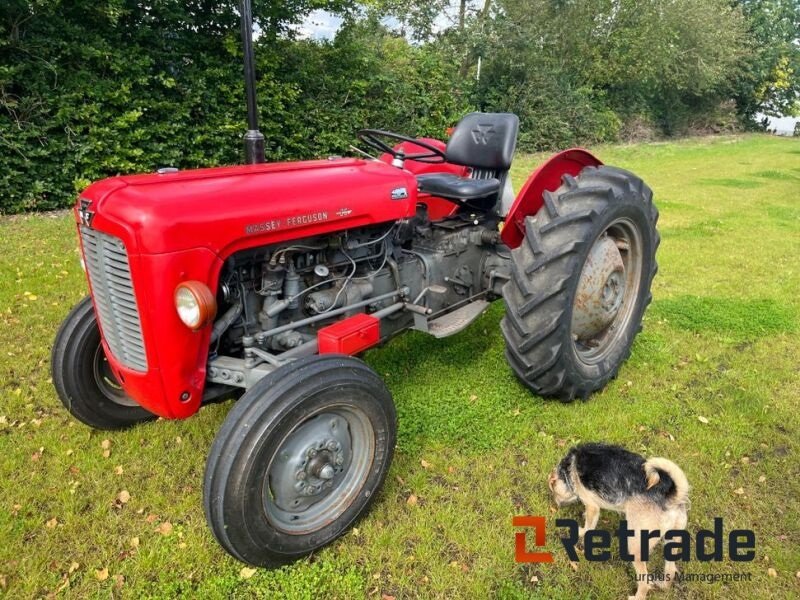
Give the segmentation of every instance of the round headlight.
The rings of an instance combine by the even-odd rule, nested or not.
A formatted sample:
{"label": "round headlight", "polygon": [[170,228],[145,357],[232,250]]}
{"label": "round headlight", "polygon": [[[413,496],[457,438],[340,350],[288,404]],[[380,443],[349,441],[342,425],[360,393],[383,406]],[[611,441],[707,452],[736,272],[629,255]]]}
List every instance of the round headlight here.
{"label": "round headlight", "polygon": [[213,321],[217,309],[215,297],[209,288],[203,283],[196,281],[188,281],[178,285],[175,291],[175,305],[180,319],[186,326],[194,330],[199,329]]}

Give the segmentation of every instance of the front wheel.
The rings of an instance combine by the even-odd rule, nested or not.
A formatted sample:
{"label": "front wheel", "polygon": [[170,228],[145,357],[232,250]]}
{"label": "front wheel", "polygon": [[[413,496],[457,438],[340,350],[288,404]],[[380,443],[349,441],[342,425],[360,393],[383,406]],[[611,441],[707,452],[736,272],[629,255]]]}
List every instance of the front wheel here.
{"label": "front wheel", "polygon": [[55,338],[51,356],[51,371],[54,386],[62,403],[73,416],[90,427],[107,430],[122,429],[157,417],[143,408],[127,395],[119,384],[111,369],[102,346],[100,333],[91,299],[88,295],[73,308],[63,322]]}
{"label": "front wheel", "polygon": [[213,443],[206,467],[204,486],[204,509],[211,530],[224,549],[241,561],[258,566],[276,566],[307,554],[339,538],[368,508],[383,483],[392,458],[396,437],[396,415],[392,397],[379,377],[361,361],[347,356],[328,355],[303,358],[278,368],[255,384],[232,408]]}
{"label": "front wheel", "polygon": [[584,398],[605,386],[629,355],[634,338],[640,329],[644,312],[651,299],[650,286],[657,269],[655,255],[659,240],[656,224],[658,213],[653,203],[651,190],[635,175],[613,167],[587,167],[576,177],[566,176],[556,192],[544,192],[544,207],[535,215],[526,219],[526,236],[521,245],[512,252],[512,277],[504,287],[503,293],[507,311],[501,325],[505,339],[508,362],[521,381],[537,394],[557,397],[567,402],[577,397]]}

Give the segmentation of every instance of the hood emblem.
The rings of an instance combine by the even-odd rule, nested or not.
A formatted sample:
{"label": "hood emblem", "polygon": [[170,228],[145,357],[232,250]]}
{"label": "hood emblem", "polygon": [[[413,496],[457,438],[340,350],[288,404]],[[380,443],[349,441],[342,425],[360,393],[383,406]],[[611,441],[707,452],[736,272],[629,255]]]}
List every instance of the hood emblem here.
{"label": "hood emblem", "polygon": [[352,210],[348,208],[341,208],[336,212],[337,216],[341,217],[345,217],[351,214]]}
{"label": "hood emblem", "polygon": [[391,200],[400,200],[408,198],[408,191],[406,187],[400,187],[392,190],[391,195]]}
{"label": "hood emblem", "polygon": [[91,205],[91,200],[84,199],[80,199],[79,204],[78,214],[80,221],[81,225],[87,227],[91,227],[91,223],[93,219],[95,213],[87,208]]}

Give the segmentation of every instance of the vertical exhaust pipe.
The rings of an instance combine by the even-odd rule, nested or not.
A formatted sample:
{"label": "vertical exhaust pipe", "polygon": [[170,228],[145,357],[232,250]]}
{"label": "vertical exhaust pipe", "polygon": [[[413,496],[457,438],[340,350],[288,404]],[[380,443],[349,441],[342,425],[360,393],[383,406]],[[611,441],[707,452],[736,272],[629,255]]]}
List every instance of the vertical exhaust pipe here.
{"label": "vertical exhaust pipe", "polygon": [[252,17],[251,0],[240,0],[241,28],[241,33],[244,55],[244,70],[248,125],[248,130],[244,136],[245,160],[246,164],[256,164],[265,162],[264,135],[259,131],[256,99],[254,53],[252,39]]}

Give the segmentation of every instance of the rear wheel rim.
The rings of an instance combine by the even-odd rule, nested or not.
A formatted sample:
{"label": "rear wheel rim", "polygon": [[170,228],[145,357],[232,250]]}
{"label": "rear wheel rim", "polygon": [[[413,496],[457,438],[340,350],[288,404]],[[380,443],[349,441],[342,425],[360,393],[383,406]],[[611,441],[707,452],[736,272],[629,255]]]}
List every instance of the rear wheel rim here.
{"label": "rear wheel rim", "polygon": [[369,475],[375,455],[375,438],[373,425],[363,410],[352,404],[326,405],[293,427],[280,443],[268,466],[263,491],[263,504],[267,518],[275,528],[286,533],[300,535],[314,532],[334,522],[355,502]]}
{"label": "rear wheel rim", "polygon": [[584,264],[573,303],[571,326],[572,345],[576,355],[584,364],[591,365],[604,361],[615,351],[626,338],[626,333],[636,313],[643,262],[643,244],[641,230],[630,218],[624,217],[611,222],[595,240]]}

